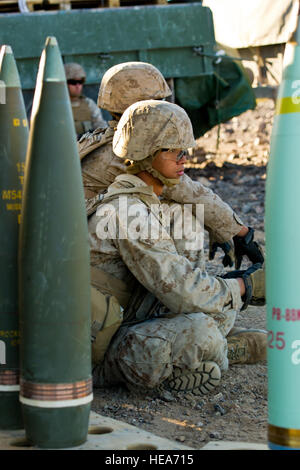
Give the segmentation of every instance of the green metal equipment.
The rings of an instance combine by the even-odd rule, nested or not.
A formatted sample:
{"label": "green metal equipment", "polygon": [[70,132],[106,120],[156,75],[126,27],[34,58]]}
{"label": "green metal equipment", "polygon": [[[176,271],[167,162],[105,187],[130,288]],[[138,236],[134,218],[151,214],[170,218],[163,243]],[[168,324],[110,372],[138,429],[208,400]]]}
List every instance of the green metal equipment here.
{"label": "green metal equipment", "polygon": [[19,289],[21,343],[20,348],[20,392],[26,437],[34,444],[43,448],[62,448],[73,447],[85,442],[87,437],[90,407],[92,399],[91,352],[90,267],[88,233],[79,155],[77,150],[75,129],[61,55],[55,38],[48,38],[41,57],[33,105],[25,172],[24,190],[20,234],[19,259],[20,264]]}
{"label": "green metal equipment", "polygon": [[87,75],[86,85],[87,95],[95,99],[103,73],[112,66],[121,62],[138,61],[150,62],[159,69],[166,78],[174,80],[175,98],[176,102],[187,110],[192,120],[196,137],[202,135],[211,127],[255,106],[255,99],[249,83],[239,63],[225,57],[217,55],[213,21],[211,10],[197,2],[190,3],[112,8],[86,9],[78,10],[4,14],[0,15],[0,43],[9,43],[14,49],[25,95],[25,99],[29,101],[34,87],[39,58],[46,36],[55,36],[59,43],[64,62],[78,62],[85,68]]}
{"label": "green metal equipment", "polygon": [[0,52],[0,202],[0,218],[1,222],[0,239],[0,429],[18,429],[23,427],[19,399],[19,316],[18,293],[18,275],[17,254],[25,160],[28,137],[28,125],[18,71],[11,47],[3,45]]}
{"label": "green metal equipment", "polygon": [[300,356],[300,310],[299,273],[300,253],[298,249],[300,226],[299,208],[300,192],[299,178],[300,164],[299,159],[300,129],[300,84],[299,80],[300,66],[300,21],[298,27],[285,49],[283,76],[277,99],[271,139],[267,178],[266,195],[266,273],[268,348],[268,437],[269,447],[274,450],[300,450],[300,407],[299,398],[300,376],[299,372]]}

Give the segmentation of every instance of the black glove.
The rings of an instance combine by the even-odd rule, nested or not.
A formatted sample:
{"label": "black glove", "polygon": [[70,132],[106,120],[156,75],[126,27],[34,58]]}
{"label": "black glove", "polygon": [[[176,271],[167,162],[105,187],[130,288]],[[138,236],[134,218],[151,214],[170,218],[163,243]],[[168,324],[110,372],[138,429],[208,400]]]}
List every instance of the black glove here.
{"label": "black glove", "polygon": [[236,236],[233,237],[235,256],[235,265],[236,269],[240,268],[243,256],[246,255],[253,264],[257,263],[264,264],[264,257],[262,252],[257,242],[253,241],[254,235],[254,229],[249,226],[249,231],[244,237]]}
{"label": "black glove", "polygon": [[210,244],[209,251],[209,260],[210,260],[214,259],[217,249],[220,248],[224,251],[225,255],[222,261],[224,267],[228,267],[226,266],[232,267],[235,261],[234,247],[233,243],[228,241],[223,243],[213,242]]}
{"label": "black glove", "polygon": [[244,282],[246,291],[242,299],[244,303],[241,309],[242,310],[246,309],[249,304],[259,306],[265,305],[265,272],[260,263],[256,263],[246,270],[237,270],[229,272],[221,276],[221,277],[225,279],[236,278],[242,278]]}

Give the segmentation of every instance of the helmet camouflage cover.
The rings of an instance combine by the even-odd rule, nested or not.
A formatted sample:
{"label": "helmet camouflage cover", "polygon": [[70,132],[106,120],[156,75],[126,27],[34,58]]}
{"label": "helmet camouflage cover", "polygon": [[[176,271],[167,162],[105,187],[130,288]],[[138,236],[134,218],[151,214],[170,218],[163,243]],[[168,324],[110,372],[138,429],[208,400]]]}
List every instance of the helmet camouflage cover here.
{"label": "helmet camouflage cover", "polygon": [[128,106],[138,101],[153,99],[161,100],[171,95],[172,93],[168,85],[160,71],[151,64],[143,62],[126,62],[114,66],[107,70],[102,79],[99,91],[97,104],[100,108],[117,113],[122,114]]}
{"label": "helmet camouflage cover", "polygon": [[170,149],[186,149],[194,147],[196,144],[190,119],[184,109],[175,104],[164,101],[154,100],[146,100],[135,103],[126,109],[119,122],[113,140],[113,150],[116,155],[120,157],[135,161],[140,161],[152,155],[158,150],[163,148]]}
{"label": "helmet camouflage cover", "polygon": [[65,63],[64,66],[66,77],[67,80],[72,79],[84,79],[86,78],[86,74],[83,68],[83,67],[76,63]]}

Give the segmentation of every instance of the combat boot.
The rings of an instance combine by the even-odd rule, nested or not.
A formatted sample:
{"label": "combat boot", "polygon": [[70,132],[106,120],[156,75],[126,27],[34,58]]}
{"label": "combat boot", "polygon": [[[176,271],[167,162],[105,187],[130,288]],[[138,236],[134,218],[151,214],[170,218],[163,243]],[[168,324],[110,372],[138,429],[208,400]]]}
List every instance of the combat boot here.
{"label": "combat boot", "polygon": [[174,367],[173,371],[170,377],[164,381],[160,388],[165,390],[189,392],[195,395],[201,395],[206,394],[213,390],[220,382],[221,374],[219,367],[216,363],[209,361],[205,362],[202,362],[198,368],[194,370],[177,368],[179,367]]}
{"label": "combat boot", "polygon": [[267,347],[267,333],[265,330],[253,329],[233,328],[227,337],[228,351],[227,356],[230,364],[253,364],[266,359]]}

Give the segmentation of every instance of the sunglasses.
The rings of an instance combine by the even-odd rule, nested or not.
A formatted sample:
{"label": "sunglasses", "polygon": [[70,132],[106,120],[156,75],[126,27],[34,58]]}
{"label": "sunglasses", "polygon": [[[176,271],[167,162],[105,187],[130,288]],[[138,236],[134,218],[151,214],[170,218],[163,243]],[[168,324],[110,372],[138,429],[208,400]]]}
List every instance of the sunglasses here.
{"label": "sunglasses", "polygon": [[[188,156],[188,152],[184,150],[183,150],[181,151],[180,151],[176,157],[176,163],[179,163],[181,159]],[[167,149],[163,149],[160,151],[165,152],[170,152],[171,150],[171,152],[174,150]],[[173,159],[172,161],[174,161]]]}
{"label": "sunglasses", "polygon": [[84,84],[84,79],[71,79],[67,80],[67,82],[69,85]]}

